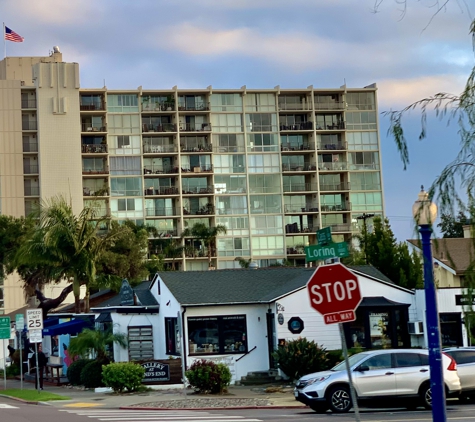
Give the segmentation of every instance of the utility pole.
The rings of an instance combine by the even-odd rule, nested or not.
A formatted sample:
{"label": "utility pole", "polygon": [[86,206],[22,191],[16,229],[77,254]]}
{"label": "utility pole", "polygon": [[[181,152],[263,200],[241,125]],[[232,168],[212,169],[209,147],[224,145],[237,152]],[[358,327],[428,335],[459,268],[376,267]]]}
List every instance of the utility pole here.
{"label": "utility pole", "polygon": [[363,214],[355,218],[358,220],[363,220],[364,236],[364,248],[365,260],[366,264],[368,264],[367,245],[367,227],[366,220],[374,217],[375,215],[374,213],[370,214],[364,213]]}

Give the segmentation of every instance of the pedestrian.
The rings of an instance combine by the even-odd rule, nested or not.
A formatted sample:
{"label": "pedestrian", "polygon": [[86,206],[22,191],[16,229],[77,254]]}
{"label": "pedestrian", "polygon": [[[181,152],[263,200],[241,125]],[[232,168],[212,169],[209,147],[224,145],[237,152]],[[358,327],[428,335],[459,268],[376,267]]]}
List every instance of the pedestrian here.
{"label": "pedestrian", "polygon": [[7,348],[8,348],[9,356],[11,360],[12,362],[13,360],[13,354],[15,353],[15,349],[10,345],[8,345]]}
{"label": "pedestrian", "polygon": [[[35,371],[36,385],[36,389],[43,390],[43,377],[44,371],[48,361],[45,355],[42,350],[42,345],[40,344],[36,347],[38,347],[37,357],[38,363],[38,371],[36,371],[36,353],[31,357],[30,362],[30,368]],[[30,372],[31,374],[31,369]]]}

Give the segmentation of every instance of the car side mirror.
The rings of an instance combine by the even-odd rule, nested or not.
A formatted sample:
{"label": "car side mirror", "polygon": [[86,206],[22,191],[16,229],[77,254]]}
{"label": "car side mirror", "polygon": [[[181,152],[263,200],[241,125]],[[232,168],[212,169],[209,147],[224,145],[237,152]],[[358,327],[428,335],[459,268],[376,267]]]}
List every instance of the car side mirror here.
{"label": "car side mirror", "polygon": [[361,365],[355,369],[355,371],[364,372],[369,370],[369,367],[365,365]]}

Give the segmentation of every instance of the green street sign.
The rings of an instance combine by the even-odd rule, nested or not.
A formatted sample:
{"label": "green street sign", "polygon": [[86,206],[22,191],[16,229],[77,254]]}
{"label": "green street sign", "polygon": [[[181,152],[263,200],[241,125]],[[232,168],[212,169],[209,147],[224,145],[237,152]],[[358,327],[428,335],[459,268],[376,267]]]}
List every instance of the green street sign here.
{"label": "green street sign", "polygon": [[317,241],[320,246],[325,245],[332,243],[332,238],[331,227],[326,227],[322,229],[321,229],[316,232],[317,240]]}
{"label": "green street sign", "polygon": [[0,317],[0,339],[10,339],[11,334],[10,325],[10,317]]}
{"label": "green street sign", "polygon": [[313,245],[305,247],[306,261],[308,262],[324,260],[337,257],[341,258],[349,256],[348,246],[346,242],[340,242],[338,243],[331,243],[327,245],[323,246],[317,245]]}
{"label": "green street sign", "polygon": [[22,314],[16,314],[15,316],[16,330],[18,331],[22,331],[24,328],[24,315]]}

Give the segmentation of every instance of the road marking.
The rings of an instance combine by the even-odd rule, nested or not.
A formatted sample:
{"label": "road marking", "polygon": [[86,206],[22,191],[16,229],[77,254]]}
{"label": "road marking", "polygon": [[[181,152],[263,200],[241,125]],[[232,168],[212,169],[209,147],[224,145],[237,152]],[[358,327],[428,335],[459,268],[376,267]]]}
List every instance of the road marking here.
{"label": "road marking", "polygon": [[78,408],[92,407],[103,406],[103,404],[101,403],[94,403],[80,402],[78,403],[66,404],[62,407],[80,407]]}
{"label": "road marking", "polygon": [[4,408],[7,409],[5,408],[14,409],[18,409],[18,407],[13,406],[6,404],[0,404],[0,408]]}

